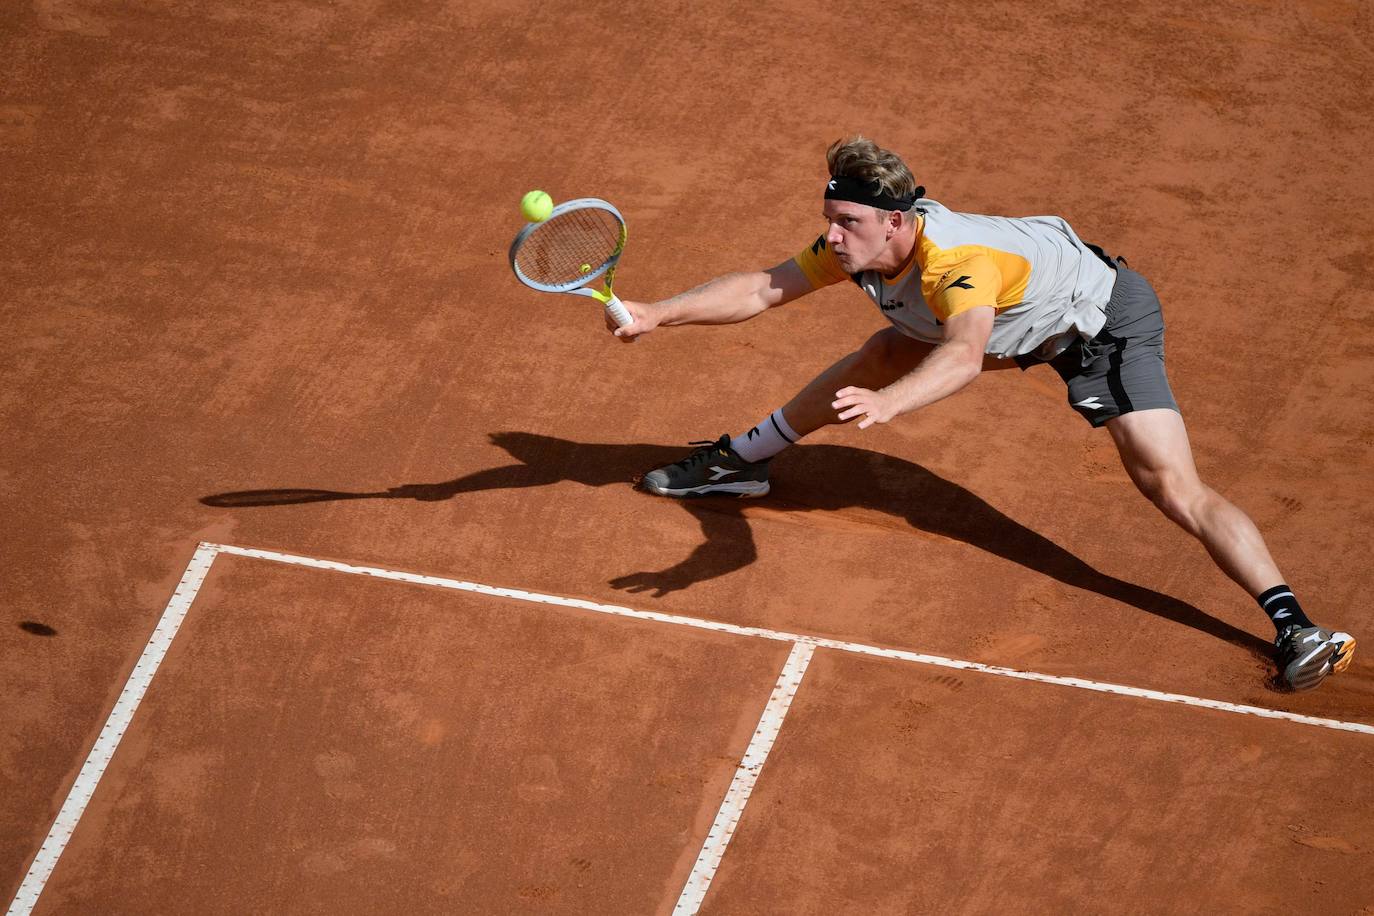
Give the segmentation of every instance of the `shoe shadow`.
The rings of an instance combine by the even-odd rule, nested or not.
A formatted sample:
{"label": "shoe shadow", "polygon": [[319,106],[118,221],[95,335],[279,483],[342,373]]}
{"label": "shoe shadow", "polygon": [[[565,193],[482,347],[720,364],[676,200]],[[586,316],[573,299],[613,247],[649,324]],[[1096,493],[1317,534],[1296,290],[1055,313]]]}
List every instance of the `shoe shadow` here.
{"label": "shoe shadow", "polygon": [[[963,542],[1074,587],[1096,593],[1227,642],[1267,661],[1273,652],[1267,642],[1176,598],[1099,572],[1070,552],[999,511],[973,493],[912,462],[876,452],[846,446],[821,444],[796,446],[774,460],[774,492],[761,503],[772,511],[837,513],[856,508],[887,514],[919,530]],[[638,479],[640,474],[684,456],[683,446],[584,443],[521,432],[492,433],[491,440],[519,462],[443,482],[406,484],[373,493],[294,488],[241,491],[205,496],[199,502],[212,507],[247,508],[354,499],[407,499],[437,501],[472,492],[539,487],[569,481],[591,486],[621,485]],[[700,525],[704,539],[687,557],[663,569],[632,572],[609,581],[617,589],[659,597],[747,567],[757,558],[757,550],[745,512],[750,501],[727,498],[704,498],[678,502]],[[796,481],[813,482],[803,492]]]}

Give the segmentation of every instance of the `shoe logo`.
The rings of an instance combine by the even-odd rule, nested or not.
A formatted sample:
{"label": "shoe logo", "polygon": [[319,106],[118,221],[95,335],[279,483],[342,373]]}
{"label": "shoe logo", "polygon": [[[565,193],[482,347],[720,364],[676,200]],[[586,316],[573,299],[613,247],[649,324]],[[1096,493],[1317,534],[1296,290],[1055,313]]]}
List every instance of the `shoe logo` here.
{"label": "shoe logo", "polygon": [[724,477],[739,473],[738,470],[722,468],[718,466],[711,466],[710,469],[713,473],[710,479],[713,481],[719,480]]}
{"label": "shoe logo", "polygon": [[1102,404],[1098,396],[1092,396],[1080,402],[1071,405],[1076,408],[1083,408],[1093,410],[1103,409],[1106,405]]}
{"label": "shoe logo", "polygon": [[972,290],[974,285],[964,282],[972,279],[971,276],[963,275],[948,285],[951,288],[959,288]]}

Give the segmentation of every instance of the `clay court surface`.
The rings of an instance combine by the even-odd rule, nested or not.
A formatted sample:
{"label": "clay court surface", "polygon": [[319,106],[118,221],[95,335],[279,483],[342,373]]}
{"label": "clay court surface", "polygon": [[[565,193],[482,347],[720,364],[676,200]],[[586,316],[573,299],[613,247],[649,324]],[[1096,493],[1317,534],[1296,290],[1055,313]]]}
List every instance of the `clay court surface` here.
{"label": "clay court surface", "polygon": [[[1114,17],[1092,3],[875,5],[422,3],[134,4],[44,0],[0,10],[0,558],[0,892],[13,913],[759,913],[1213,912],[1374,914],[1374,570],[1374,223],[1374,14],[1360,1],[1141,4]],[[607,335],[594,304],[525,290],[505,264],[524,190],[612,199],[631,227],[617,289],[629,299],[659,299],[725,271],[775,265],[816,237],[826,145],[857,131],[903,153],[932,196],[958,211],[1059,215],[1151,278],[1166,305],[1170,371],[1204,478],[1252,514],[1310,615],[1367,643],[1349,670],[1306,695],[1274,689],[1267,620],[1195,544],[1134,493],[1108,439],[1075,416],[1052,369],[988,374],[959,396],[882,428],[830,428],[776,459],[766,500],[674,502],[636,492],[631,480],[699,440],[746,429],[884,323],[859,291],[837,286],[741,326],[663,329],[628,347]]]}

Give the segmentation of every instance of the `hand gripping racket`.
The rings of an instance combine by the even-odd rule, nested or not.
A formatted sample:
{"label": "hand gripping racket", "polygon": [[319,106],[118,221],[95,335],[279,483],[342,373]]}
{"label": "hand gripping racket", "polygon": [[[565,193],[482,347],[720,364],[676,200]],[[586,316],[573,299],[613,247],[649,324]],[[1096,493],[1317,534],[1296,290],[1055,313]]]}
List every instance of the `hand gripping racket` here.
{"label": "hand gripping racket", "polygon": [[[558,204],[547,219],[526,225],[512,242],[509,254],[512,270],[522,283],[538,291],[583,295],[599,300],[621,328],[632,323],[633,318],[612,291],[613,276],[627,239],[627,229],[621,213],[608,202],[593,198],[581,198]],[[588,288],[586,284],[605,275],[601,289]]]}

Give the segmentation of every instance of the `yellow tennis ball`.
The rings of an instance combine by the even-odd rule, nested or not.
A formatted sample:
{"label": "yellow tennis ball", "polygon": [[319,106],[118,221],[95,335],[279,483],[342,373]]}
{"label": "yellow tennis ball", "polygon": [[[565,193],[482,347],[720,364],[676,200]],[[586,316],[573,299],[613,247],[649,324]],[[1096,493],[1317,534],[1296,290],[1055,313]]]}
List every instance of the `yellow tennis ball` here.
{"label": "yellow tennis ball", "polygon": [[524,195],[521,201],[521,212],[529,222],[540,222],[547,219],[552,212],[553,204],[551,197],[542,190],[532,190]]}
{"label": "yellow tennis ball", "polygon": [[585,263],[580,266],[580,271],[585,274],[591,272],[591,264]]}

